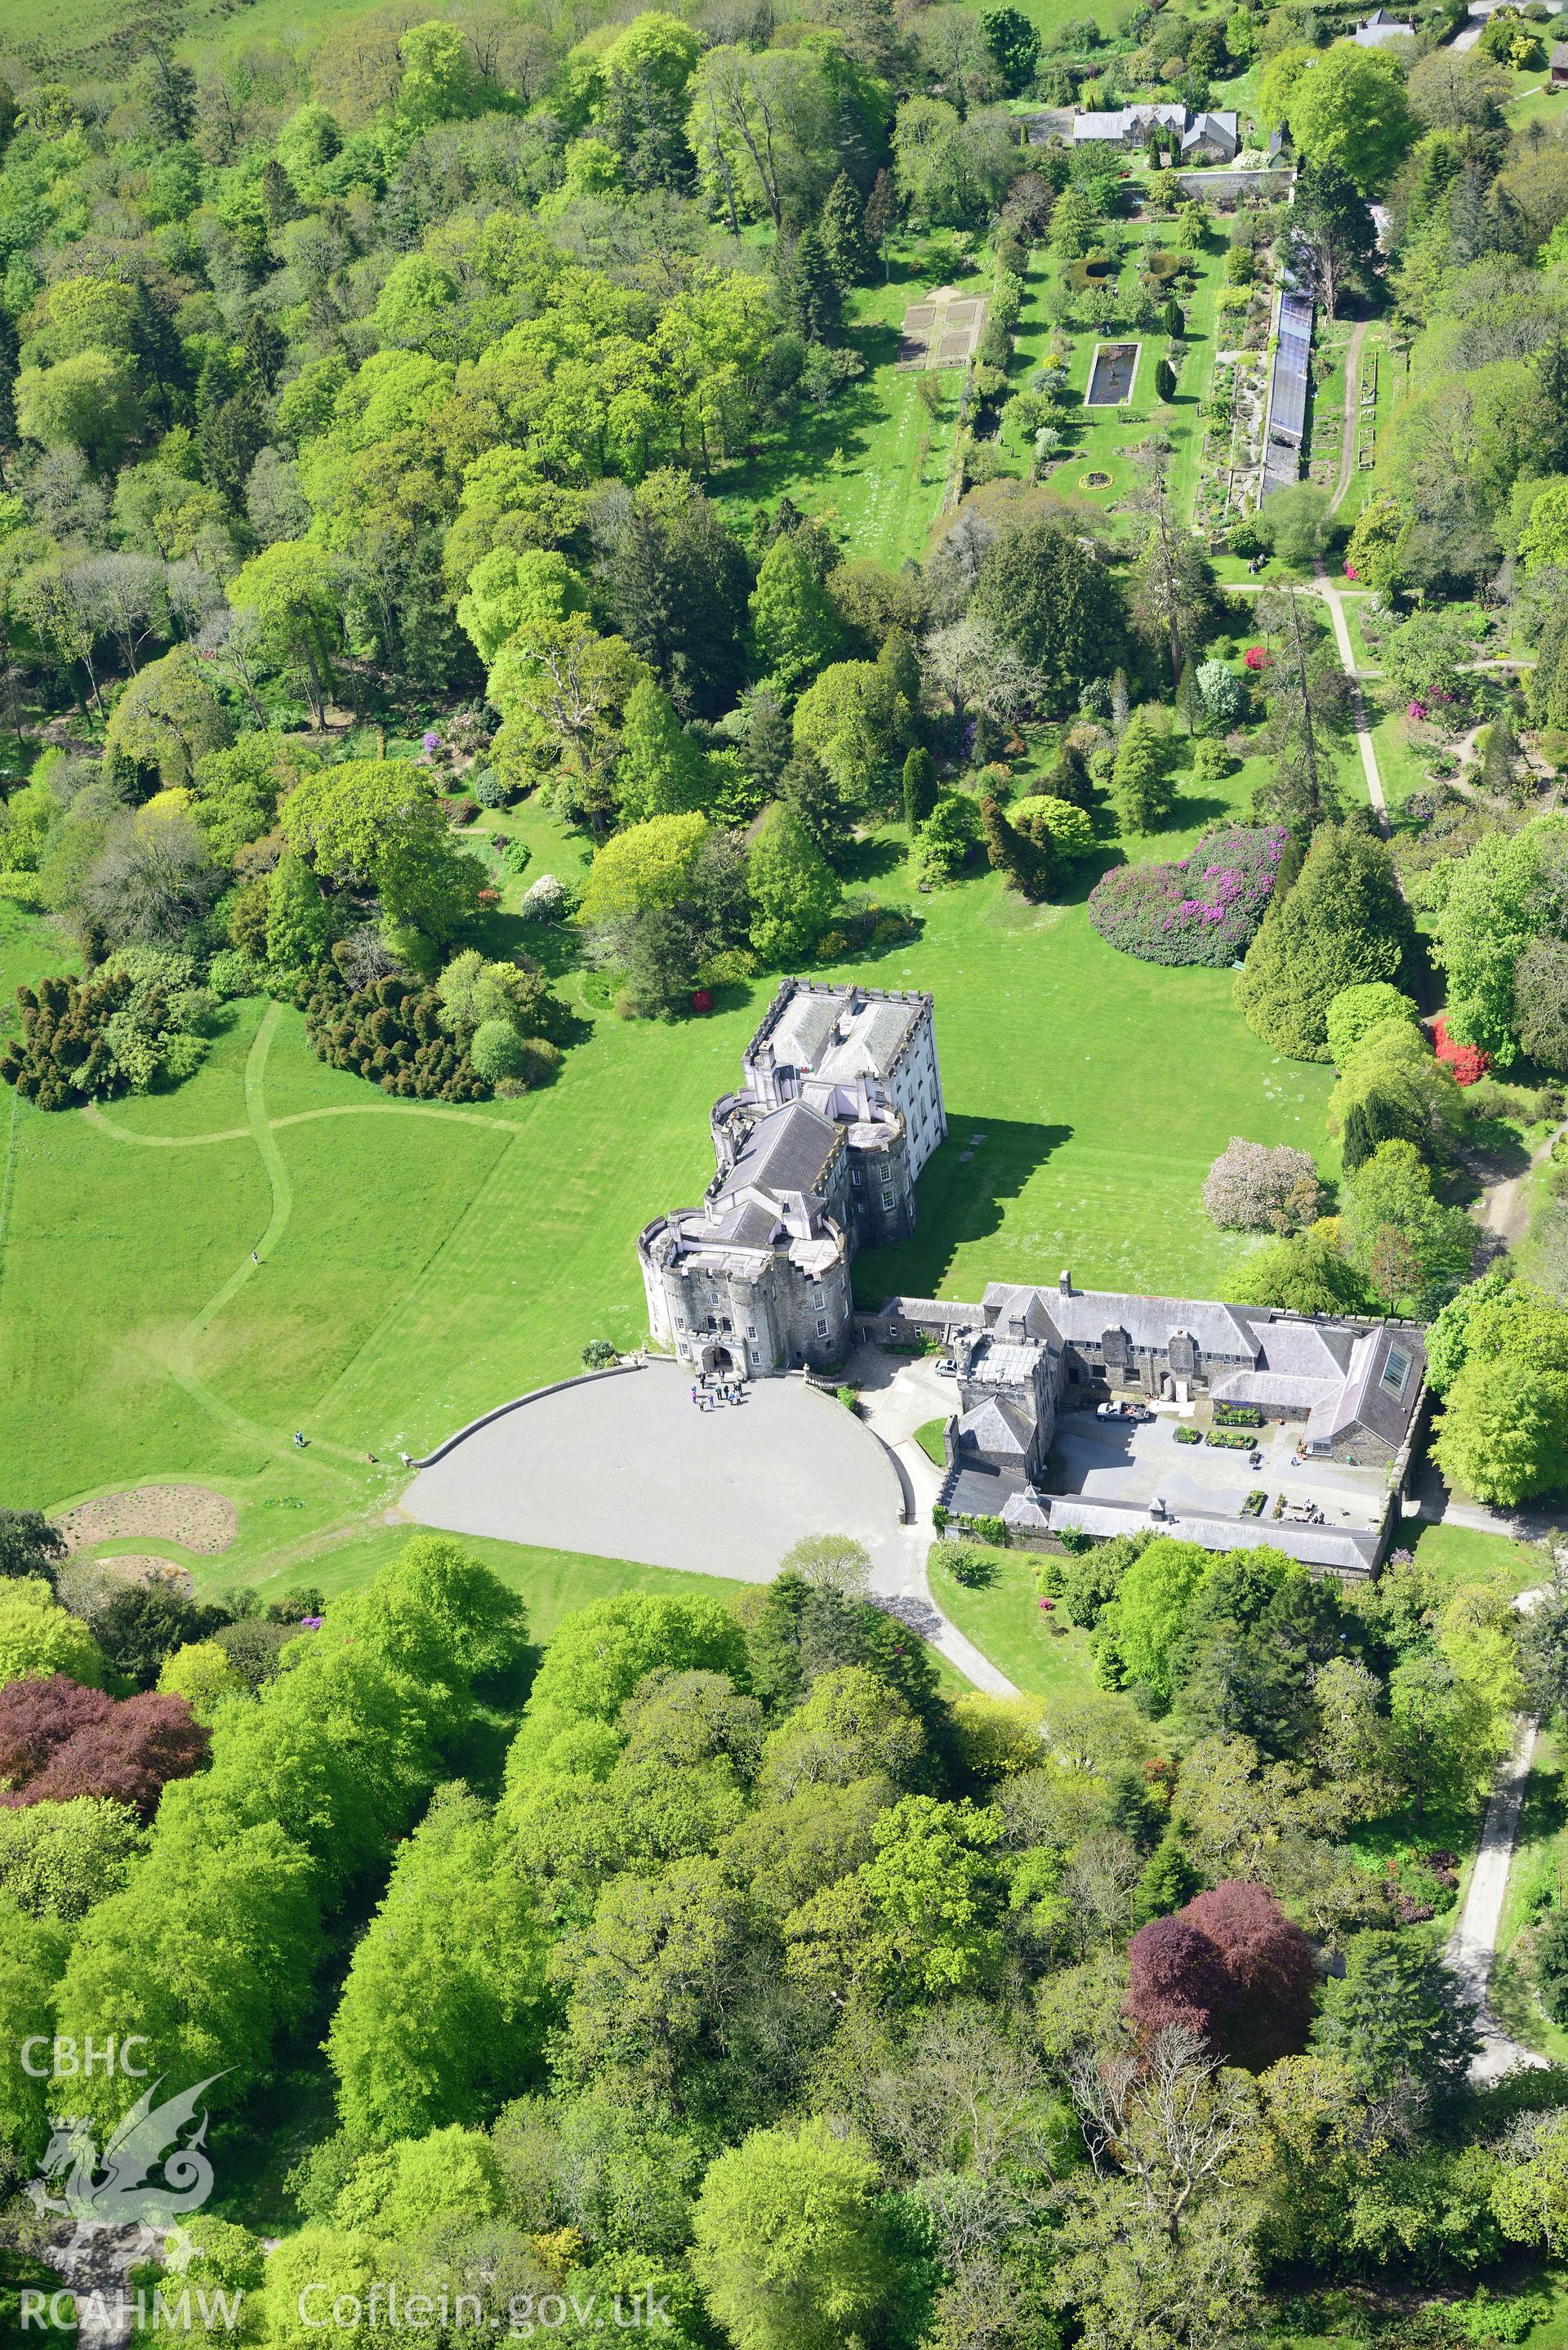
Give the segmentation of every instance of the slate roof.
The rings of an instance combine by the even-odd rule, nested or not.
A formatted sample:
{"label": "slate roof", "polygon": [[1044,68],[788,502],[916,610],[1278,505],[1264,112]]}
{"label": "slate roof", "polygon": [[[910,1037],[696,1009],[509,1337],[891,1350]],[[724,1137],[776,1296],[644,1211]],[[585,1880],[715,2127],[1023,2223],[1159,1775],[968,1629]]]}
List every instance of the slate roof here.
{"label": "slate roof", "polygon": [[[1420,1336],[1404,1325],[1361,1327],[1354,1324],[1275,1315],[1270,1311],[1206,1301],[991,1284],[981,1309],[943,1307],[944,1318],[960,1312],[967,1323],[988,1317],[992,1331],[971,1354],[972,1375],[1027,1384],[1033,1353],[1010,1335],[1020,1320],[1036,1343],[1066,1344],[1097,1353],[1108,1330],[1123,1329],[1134,1348],[1164,1356],[1174,1333],[1190,1334],[1199,1347],[1212,1392],[1219,1400],[1307,1410],[1309,1440],[1328,1441],[1364,1427],[1397,1451],[1405,1440],[1426,1367]],[[907,1319],[919,1319],[919,1300],[897,1301]],[[1407,1366],[1402,1378],[1384,1377],[1395,1357]],[[1237,1367],[1214,1369],[1217,1357],[1230,1357]]]}
{"label": "slate roof", "polygon": [[997,1320],[1004,1324],[1012,1314],[1026,1314],[1029,1301],[1037,1300],[1061,1340],[1098,1350],[1106,1330],[1124,1329],[1134,1347],[1164,1351],[1175,1331],[1189,1332],[1206,1357],[1232,1356],[1255,1361],[1262,1349],[1239,1310],[1220,1303],[1075,1289],[1066,1295],[1047,1290],[1028,1291],[993,1283],[986,1288],[985,1305],[998,1307]]}
{"label": "slate roof", "polygon": [[791,997],[768,1034],[777,1066],[794,1065],[816,1077],[833,1083],[846,1083],[863,1074],[886,1077],[924,1007],[918,1002],[867,998],[853,1012],[846,1036],[836,1035],[842,1017],[855,998],[853,990],[832,993],[798,992]]}
{"label": "slate roof", "polygon": [[1376,1565],[1380,1538],[1376,1532],[1359,1533],[1281,1522],[1262,1525],[1258,1521],[1179,1512],[1160,1520],[1153,1517],[1146,1508],[1054,1496],[1048,1501],[1052,1531],[1073,1528],[1101,1538],[1145,1529],[1225,1550],[1266,1546],[1276,1548],[1305,1564],[1361,1575],[1370,1575]]}
{"label": "slate roof", "polygon": [[966,1457],[946,1480],[942,1491],[942,1503],[950,1512],[968,1516],[1003,1515],[1009,1499],[1028,1490],[1022,1468],[981,1461]]}
{"label": "slate roof", "polygon": [[1184,130],[1189,119],[1187,107],[1181,103],[1132,105],[1115,110],[1082,110],[1074,115],[1073,137],[1080,142],[1119,141],[1134,131],[1147,131],[1150,124],[1157,121],[1165,127]]}
{"label": "slate roof", "polygon": [[1189,148],[1212,141],[1227,149],[1230,156],[1234,156],[1240,146],[1238,118],[1234,111],[1204,111],[1195,117],[1180,141],[1184,152]]}
{"label": "slate roof", "polygon": [[1026,1457],[1035,1430],[1032,1417],[1004,1399],[990,1399],[961,1416],[958,1424],[961,1443],[985,1455],[1005,1461],[1009,1456]]}
{"label": "slate roof", "polygon": [[1378,5],[1368,18],[1359,23],[1352,37],[1357,45],[1371,47],[1381,47],[1394,40],[1414,37],[1416,29],[1412,22],[1396,16],[1389,11]]}
{"label": "slate roof", "polygon": [[748,1136],[725,1182],[725,1196],[752,1185],[773,1193],[809,1193],[818,1190],[839,1140],[837,1126],[802,1102],[793,1102],[762,1118]]}

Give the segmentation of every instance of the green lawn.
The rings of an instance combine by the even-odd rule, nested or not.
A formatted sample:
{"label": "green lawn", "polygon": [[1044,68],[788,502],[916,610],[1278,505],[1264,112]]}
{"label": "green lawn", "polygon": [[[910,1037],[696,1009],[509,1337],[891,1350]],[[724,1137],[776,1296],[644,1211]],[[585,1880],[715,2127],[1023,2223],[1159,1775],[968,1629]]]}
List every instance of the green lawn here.
{"label": "green lawn", "polygon": [[1482,1583],[1495,1587],[1510,1597],[1545,1580],[1551,1572],[1549,1563],[1533,1545],[1513,1542],[1508,1537],[1453,1524],[1424,1524],[1414,1546],[1417,1560],[1448,1584]]}
{"label": "green lawn", "polygon": [[[572,1369],[587,1337],[634,1345],[645,1328],[634,1237],[651,1212],[697,1197],[711,1170],[707,1110],[727,1087],[774,983],[727,991],[709,1018],[671,1024],[623,1023],[569,972],[564,984],[593,1024],[552,1087],[520,1101],[455,1108],[400,1103],[314,1059],[296,1012],[254,1002],[233,1008],[207,1066],[178,1092],[110,1103],[102,1119],[7,1106],[10,1171],[0,1279],[0,1441],[9,1505],[43,1507],[158,1478],[209,1481],[240,1504],[242,1534],[223,1569],[239,1574],[368,1532],[400,1490],[397,1450],[417,1453],[488,1405]],[[1050,1280],[1065,1263],[1082,1282],[1222,1295],[1246,1246],[1210,1227],[1199,1202],[1206,1168],[1233,1133],[1321,1149],[1328,1071],[1282,1061],[1250,1034],[1232,1009],[1228,972],[1165,969],[1117,956],[1091,932],[1083,904],[1093,866],[1070,903],[1032,910],[989,875],[914,901],[924,927],[919,940],[832,974],[934,991],[951,1137],[922,1178],[920,1228],[906,1245],[860,1260],[861,1295],[877,1300],[892,1288],[977,1296],[988,1279]],[[1125,845],[1134,858],[1178,853],[1245,787],[1245,778],[1185,793],[1169,832]],[[579,850],[549,818],[524,810],[506,827],[530,833],[534,871],[580,863]],[[869,844],[864,878],[893,899],[909,896],[897,840]],[[531,932],[530,943],[561,962],[562,941]]]}
{"label": "green lawn", "polygon": [[[940,512],[955,435],[961,369],[929,372],[898,368],[899,330],[906,310],[925,293],[953,280],[958,265],[950,236],[899,239],[887,283],[856,290],[846,304],[847,339],[865,362],[866,373],[823,408],[801,407],[749,466],[726,476],[722,502],[738,525],[751,506],[788,494],[802,510],[835,526],[853,556],[874,557],[894,567],[923,554]],[[963,279],[966,293],[984,294],[990,274],[971,266]],[[934,411],[927,407],[922,387],[940,395]]]}
{"label": "green lawn", "polygon": [[[123,74],[145,42],[148,16],[140,0],[9,0],[0,17],[0,53],[37,70]],[[243,42],[280,41],[291,47],[311,45],[336,22],[365,12],[364,0],[252,0],[237,14],[233,0],[183,0],[170,13],[179,51],[197,59]]]}
{"label": "green lawn", "polygon": [[1059,1606],[1052,1612],[1043,1610],[1033,1584],[1038,1559],[1029,1552],[998,1551],[996,1578],[987,1586],[973,1589],[957,1584],[940,1564],[940,1544],[933,1546],[929,1562],[929,1577],[935,1602],[982,1653],[1027,1695],[1045,1698],[1084,1692],[1095,1687],[1087,1635],[1070,1627],[1054,1636],[1047,1627],[1066,1623]]}
{"label": "green lawn", "polygon": [[1361,623],[1361,615],[1370,600],[1370,596],[1349,589],[1342,595],[1342,605],[1356,665],[1359,670],[1377,670],[1380,666],[1380,649],[1369,643]]}
{"label": "green lawn", "polygon": [[1415,727],[1390,688],[1370,680],[1364,687],[1365,702],[1371,725],[1372,739],[1390,816],[1397,821],[1410,794],[1428,788],[1428,760],[1435,744],[1416,739]]}
{"label": "green lawn", "polygon": [[[541,1647],[551,1638],[563,1617],[595,1601],[626,1590],[650,1591],[668,1596],[728,1597],[751,1587],[731,1580],[547,1548],[534,1548],[481,1537],[462,1536],[463,1546],[525,1600],[531,1637]],[[306,1565],[267,1561],[266,1572],[235,1578],[231,1566],[232,1555],[192,1564],[198,1589],[218,1593],[238,1579],[254,1585],[265,1604],[302,1582],[318,1588],[327,1599],[364,1585],[422,1529],[407,1523],[357,1534],[311,1556]]]}
{"label": "green lawn", "polygon": [[947,1423],[945,1419],[938,1418],[925,1423],[914,1431],[914,1440],[936,1467],[940,1468],[945,1466],[944,1435]]}
{"label": "green lawn", "polygon": [[[1377,358],[1376,400],[1374,413],[1374,447],[1381,451],[1392,411],[1404,394],[1407,381],[1407,356],[1391,351],[1386,325],[1378,321],[1369,328],[1361,350],[1363,369],[1372,353]],[[1362,467],[1358,456],[1343,500],[1335,511],[1335,521],[1348,530],[1372,491],[1376,477],[1373,466]],[[1358,450],[1366,430],[1358,423]]]}

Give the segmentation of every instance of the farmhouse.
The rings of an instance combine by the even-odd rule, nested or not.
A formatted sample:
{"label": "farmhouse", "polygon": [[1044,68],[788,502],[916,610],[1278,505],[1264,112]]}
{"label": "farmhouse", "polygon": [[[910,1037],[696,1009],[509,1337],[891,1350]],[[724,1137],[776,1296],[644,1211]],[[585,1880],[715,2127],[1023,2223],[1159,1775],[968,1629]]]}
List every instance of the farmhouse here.
{"label": "farmhouse", "polygon": [[1379,5],[1366,19],[1358,20],[1353,37],[1355,44],[1366,47],[1382,47],[1399,41],[1415,37],[1417,28],[1413,22],[1398,17]]}
{"label": "farmhouse", "polygon": [[848,1266],[857,1248],[905,1237],[915,1222],[914,1180],[947,1131],[929,995],[785,980],[742,1057],[742,1086],[716,1103],[710,1120],[717,1169],[699,1207],[671,1211],[647,1225],[638,1243],[652,1335],[699,1370],[744,1377],[834,1363],[847,1352],[853,1309]]}
{"label": "farmhouse", "polygon": [[1130,152],[1146,147],[1152,128],[1175,134],[1182,161],[1233,161],[1240,149],[1238,117],[1234,111],[1206,111],[1194,114],[1183,103],[1134,104],[1113,111],[1077,111],[1073,118],[1072,138],[1075,147],[1102,142]]}
{"label": "farmhouse", "polygon": [[1555,43],[1551,54],[1549,71],[1549,85],[1553,89],[1568,88],[1568,41]]}

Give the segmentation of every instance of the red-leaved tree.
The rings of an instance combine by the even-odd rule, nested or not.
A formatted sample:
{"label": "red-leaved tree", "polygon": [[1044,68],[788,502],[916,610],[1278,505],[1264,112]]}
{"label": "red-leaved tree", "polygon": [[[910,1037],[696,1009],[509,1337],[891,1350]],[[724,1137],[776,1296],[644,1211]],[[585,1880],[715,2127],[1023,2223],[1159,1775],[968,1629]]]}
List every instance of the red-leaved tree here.
{"label": "red-leaved tree", "polygon": [[1129,1953],[1129,1989],[1124,2010],[1145,2038],[1173,2022],[1199,2031],[1216,2054],[1255,2072],[1303,2047],[1312,2019],[1315,1973],[1309,1939],[1286,1916],[1266,1887],[1228,1880],[1197,1897],[1174,1915],[1153,1921],[1134,1938]]}
{"label": "red-leaved tree", "polygon": [[57,1748],[114,1711],[114,1700],[108,1693],[80,1685],[65,1674],[19,1679],[0,1686],[0,1783],[14,1788],[23,1785],[42,1769]]}
{"label": "red-leaved tree", "polygon": [[[144,1819],[152,1815],[164,1784],[202,1769],[208,1758],[211,1733],[192,1717],[188,1702],[181,1697],[144,1691],[119,1704],[57,1675],[52,1682],[73,1695],[57,1697],[57,1713],[46,1725],[51,1731],[58,1719],[77,1715],[76,1724],[64,1738],[34,1738],[28,1752],[38,1756],[38,1766],[26,1773],[10,1771],[11,1789],[0,1794],[0,1805],[13,1809],[83,1796],[114,1800],[133,1807]],[[48,1690],[49,1682],[10,1684],[1,1695],[8,1699],[14,1688]],[[98,1711],[75,1708],[76,1697],[98,1700]],[[20,1740],[13,1740],[4,1752],[22,1752]]]}

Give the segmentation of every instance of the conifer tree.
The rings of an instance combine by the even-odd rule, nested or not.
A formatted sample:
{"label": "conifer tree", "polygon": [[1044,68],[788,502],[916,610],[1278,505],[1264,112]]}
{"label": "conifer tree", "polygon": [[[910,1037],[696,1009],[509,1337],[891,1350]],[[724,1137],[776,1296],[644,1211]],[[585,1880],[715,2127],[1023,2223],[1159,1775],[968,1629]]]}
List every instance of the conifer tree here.
{"label": "conifer tree", "polygon": [[1235,985],[1236,1003],[1254,1032],[1290,1057],[1327,1062],[1326,1015],[1329,1003],[1345,987],[1379,980],[1404,985],[1412,952],[1411,916],[1398,890],[1388,849],[1363,828],[1324,824],[1315,834],[1297,881],[1282,900],[1276,900],[1252,943]]}
{"label": "conifer tree", "polygon": [[831,275],[841,291],[859,283],[868,275],[871,255],[863,222],[863,204],[846,172],[840,172],[825,198],[818,224],[822,245]]}
{"label": "conifer tree", "polygon": [[701,752],[681,728],[670,696],[655,680],[643,680],[628,696],[623,724],[623,749],[617,774],[616,796],[623,820],[639,823],[651,816],[683,813],[697,807],[701,798],[702,762]]}
{"label": "conifer tree", "polygon": [[903,768],[903,801],[906,827],[912,839],[918,827],[933,811],[938,793],[938,780],[930,753],[918,744],[908,753]]}
{"label": "conifer tree", "polygon": [[998,800],[990,794],[981,802],[981,817],[991,867],[1002,872],[1011,885],[1033,902],[1047,896],[1051,876],[1051,858],[1047,848],[1012,825]]}
{"label": "conifer tree", "polygon": [[810,224],[799,235],[784,265],[782,288],[790,322],[807,342],[834,343],[841,331],[841,298],[821,232]]}
{"label": "conifer tree", "polygon": [[1164,747],[1141,712],[1126,727],[1112,776],[1112,796],[1119,826],[1125,832],[1147,832],[1169,813],[1175,799],[1175,785],[1166,772]]}

